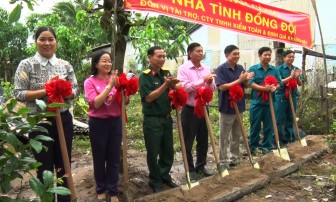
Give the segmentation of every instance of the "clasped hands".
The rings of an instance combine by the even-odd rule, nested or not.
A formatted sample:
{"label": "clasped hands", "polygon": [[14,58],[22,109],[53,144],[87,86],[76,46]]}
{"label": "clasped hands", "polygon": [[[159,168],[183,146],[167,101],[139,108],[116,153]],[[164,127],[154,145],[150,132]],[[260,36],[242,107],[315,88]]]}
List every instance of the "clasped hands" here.
{"label": "clasped hands", "polygon": [[208,84],[210,84],[214,81],[213,80],[216,76],[216,74],[212,74],[212,73],[208,75],[203,78],[204,82]]}
{"label": "clasped hands", "polygon": [[250,80],[254,77],[254,72],[241,72],[241,76],[240,74],[239,79],[240,82],[244,82]]}
{"label": "clasped hands", "polygon": [[178,79],[171,76],[164,77],[165,80],[164,85],[165,85],[169,88],[173,88],[173,90],[176,86],[176,84],[177,84],[181,81],[179,80]]}

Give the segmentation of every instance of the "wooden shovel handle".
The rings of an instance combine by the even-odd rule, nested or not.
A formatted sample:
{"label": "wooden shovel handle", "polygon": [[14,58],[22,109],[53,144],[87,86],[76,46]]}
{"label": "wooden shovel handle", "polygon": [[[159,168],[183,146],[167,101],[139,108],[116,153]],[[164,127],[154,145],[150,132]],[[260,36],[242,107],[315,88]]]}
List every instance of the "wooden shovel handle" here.
{"label": "wooden shovel handle", "polygon": [[242,119],[240,115],[236,101],[233,101],[234,109],[239,123],[242,134],[242,135],[244,142],[245,147],[249,157],[251,156],[251,152],[249,146],[247,136],[243,127]]}
{"label": "wooden shovel handle", "polygon": [[293,123],[295,127],[296,133],[295,133],[298,140],[302,139],[300,138],[298,125],[296,119],[296,114],[295,112],[293,103],[292,98],[291,90],[289,90],[289,99],[292,115]]}
{"label": "wooden shovel handle", "polygon": [[275,115],[273,103],[272,93],[270,91],[269,94],[269,103],[270,107],[271,115],[273,126],[274,131],[275,139],[277,146],[279,145],[279,138],[277,125]]}
{"label": "wooden shovel handle", "polygon": [[212,147],[215,159],[217,165],[219,165],[220,162],[219,159],[216,146],[215,143],[214,137],[211,125],[208,114],[207,109],[205,104],[204,109],[205,119],[208,131],[208,132],[210,139],[210,140]]}
{"label": "wooden shovel handle", "polygon": [[181,147],[181,149],[184,165],[185,172],[187,173],[189,172],[189,168],[186,154],[186,151],[184,139],[182,126],[181,121],[181,115],[178,109],[176,107],[176,115],[177,119],[178,131]]}
{"label": "wooden shovel handle", "polygon": [[128,172],[127,152],[127,144],[126,127],[126,114],[125,99],[125,95],[123,89],[121,93],[122,95],[122,108],[121,112],[122,124],[122,144],[123,168],[123,179],[126,186],[127,189],[129,177]]}
{"label": "wooden shovel handle", "polygon": [[72,176],[70,163],[67,148],[64,133],[62,121],[59,107],[57,107],[56,110],[56,115],[55,120],[56,118],[56,123],[57,127],[59,140],[61,149],[62,157],[64,165],[65,172],[67,175],[66,179],[67,181],[68,186],[71,192],[71,201],[76,201],[77,199],[76,193],[74,185]]}

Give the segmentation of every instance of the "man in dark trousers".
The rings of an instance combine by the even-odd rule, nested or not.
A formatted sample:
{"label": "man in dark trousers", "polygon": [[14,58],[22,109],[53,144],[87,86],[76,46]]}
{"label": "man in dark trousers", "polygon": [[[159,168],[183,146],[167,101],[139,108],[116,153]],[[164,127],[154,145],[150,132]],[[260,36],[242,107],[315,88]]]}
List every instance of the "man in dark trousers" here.
{"label": "man in dark trousers", "polygon": [[[178,73],[177,78],[181,81],[181,85],[185,88],[188,93],[188,97],[187,104],[183,108],[181,114],[181,118],[188,162],[191,180],[193,181],[197,180],[196,172],[197,172],[204,176],[209,176],[213,174],[205,168],[208,148],[208,132],[206,123],[205,118],[198,118],[194,113],[195,102],[195,97],[197,93],[197,88],[204,87],[208,87],[214,90],[216,86],[213,80],[215,75],[211,73],[210,68],[202,64],[201,62],[203,58],[204,54],[202,46],[198,43],[191,43],[187,49],[188,57],[188,61],[182,65],[178,69]],[[197,142],[196,149],[196,166],[193,162],[192,149],[195,138]]]}
{"label": "man in dark trousers", "polygon": [[142,72],[139,78],[141,102],[143,107],[142,111],[144,116],[143,124],[143,128],[146,150],[147,148],[147,162],[149,170],[149,185],[155,193],[162,190],[162,185],[163,183],[172,188],[177,186],[172,180],[170,174],[169,175],[173,162],[174,158],[173,139],[171,111],[171,104],[168,95],[170,88],[174,88],[179,81],[175,78],[172,77],[168,69],[162,68],[165,62],[165,52],[160,46],[153,46],[148,51],[148,59],[150,63],[150,67]]}

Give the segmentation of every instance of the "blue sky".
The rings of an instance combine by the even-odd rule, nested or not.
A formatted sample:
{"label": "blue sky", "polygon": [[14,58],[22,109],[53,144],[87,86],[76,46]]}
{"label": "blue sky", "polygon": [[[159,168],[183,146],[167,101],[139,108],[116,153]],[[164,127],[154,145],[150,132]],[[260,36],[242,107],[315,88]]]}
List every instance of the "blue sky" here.
{"label": "blue sky", "polygon": [[[336,18],[336,0],[316,0],[321,24],[322,32],[324,39],[324,43],[327,44],[336,44],[336,24],[334,21]],[[34,12],[38,13],[42,13],[49,12],[53,5],[57,2],[62,1],[66,1],[64,0],[53,0],[51,4],[49,0],[45,0],[41,1],[41,0],[39,2],[39,6],[35,6],[34,8]],[[0,7],[4,8],[9,11],[13,9],[15,5],[13,5],[9,4],[9,0],[1,0],[1,5]],[[25,6],[24,10],[22,14],[21,22],[24,22],[24,18],[32,12]],[[316,44],[320,44],[321,43],[320,36],[317,28],[316,30],[316,34],[315,38]],[[258,0],[261,2],[268,2],[268,0]],[[312,19],[316,19],[315,16],[312,16]],[[306,0],[309,1],[310,3],[310,0]],[[294,1],[296,0],[291,0]]]}

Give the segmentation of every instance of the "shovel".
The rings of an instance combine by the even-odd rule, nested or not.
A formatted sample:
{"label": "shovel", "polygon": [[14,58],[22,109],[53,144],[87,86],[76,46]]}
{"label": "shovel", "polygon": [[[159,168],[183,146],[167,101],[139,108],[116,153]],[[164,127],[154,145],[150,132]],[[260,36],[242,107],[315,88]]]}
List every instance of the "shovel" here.
{"label": "shovel", "polygon": [[123,180],[125,188],[125,193],[127,202],[129,202],[131,201],[131,197],[129,193],[129,178],[128,171],[127,152],[127,147],[126,128],[126,114],[125,99],[125,95],[123,90],[121,91],[122,97],[122,106],[121,110],[122,120],[122,147],[123,165]]}
{"label": "shovel", "polygon": [[301,139],[299,132],[298,124],[297,123],[296,118],[296,114],[294,109],[294,105],[293,104],[291,90],[289,93],[289,100],[292,114],[293,122],[293,123],[295,127],[296,133],[295,132],[296,136],[296,137],[300,142],[301,146],[305,147],[306,145],[307,147],[307,143],[305,138]]}
{"label": "shovel", "polygon": [[62,156],[63,161],[64,165],[65,172],[67,175],[66,179],[67,181],[68,186],[71,192],[71,201],[77,201],[76,191],[75,190],[72,176],[71,171],[70,163],[68,153],[65,139],[64,134],[63,126],[59,107],[57,107],[56,110],[56,118],[55,116],[58,133],[60,144]]}
{"label": "shovel", "polygon": [[291,161],[290,160],[290,158],[288,152],[286,148],[280,148],[279,138],[277,126],[275,115],[273,103],[272,96],[271,92],[269,92],[269,102],[271,114],[272,121],[273,125],[274,133],[277,149],[278,150],[273,150],[274,155],[283,158],[285,160]]}
{"label": "shovel", "polygon": [[179,112],[178,107],[176,107],[176,114],[178,127],[178,131],[180,140],[182,154],[184,165],[185,172],[186,174],[187,184],[185,185],[181,185],[182,190],[189,190],[198,185],[199,185],[199,182],[194,182],[193,184],[190,180],[189,170],[186,153],[185,144],[184,140],[182,127],[181,120],[181,116]]}
{"label": "shovel", "polygon": [[244,130],[241,117],[238,109],[237,104],[235,100],[233,100],[234,109],[238,120],[239,122],[240,127],[242,134],[242,135],[244,142],[245,147],[251,164],[253,168],[258,169],[260,169],[260,167],[258,163],[254,162],[252,157],[248,142],[246,134]]}
{"label": "shovel", "polygon": [[230,174],[229,173],[227,169],[223,169],[223,171],[221,168],[219,159],[216,147],[213,133],[211,125],[208,114],[207,109],[205,104],[204,109],[205,119],[211,143],[215,159],[215,160],[217,167],[218,174],[220,179],[221,179],[226,176]]}

